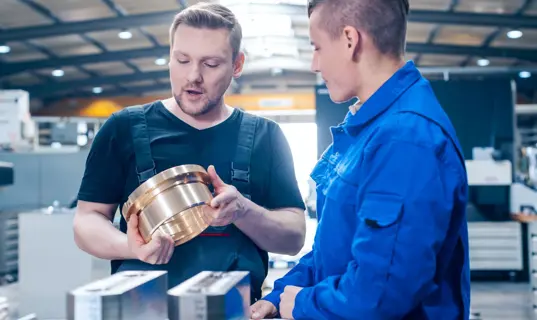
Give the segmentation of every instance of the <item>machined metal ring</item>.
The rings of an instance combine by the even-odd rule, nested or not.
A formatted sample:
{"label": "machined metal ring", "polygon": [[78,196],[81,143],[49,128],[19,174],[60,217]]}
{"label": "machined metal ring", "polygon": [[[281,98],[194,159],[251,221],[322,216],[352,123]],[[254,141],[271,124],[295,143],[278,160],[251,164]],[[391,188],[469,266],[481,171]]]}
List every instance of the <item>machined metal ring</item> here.
{"label": "machined metal ring", "polygon": [[212,209],[209,205],[213,197],[209,189],[210,178],[206,170],[198,165],[183,165],[168,169],[147,180],[132,192],[123,206],[122,214],[127,222],[134,213],[139,216],[139,231],[146,242],[150,241],[153,235],[157,230],[171,236],[174,240],[176,246],[184,243],[194,238],[206,229],[210,223],[207,211]]}

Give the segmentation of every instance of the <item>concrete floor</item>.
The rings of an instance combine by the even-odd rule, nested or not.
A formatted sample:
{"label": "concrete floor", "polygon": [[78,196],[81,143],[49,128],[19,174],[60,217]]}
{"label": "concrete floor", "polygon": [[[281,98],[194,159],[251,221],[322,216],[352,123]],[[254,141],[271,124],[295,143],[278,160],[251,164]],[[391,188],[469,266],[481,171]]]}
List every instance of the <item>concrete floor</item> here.
{"label": "concrete floor", "polygon": [[[472,284],[472,311],[479,314],[478,320],[533,320],[537,319],[532,310],[532,294],[528,284],[520,283],[483,283],[481,282]],[[16,320],[16,310],[17,292],[17,284],[0,287],[0,296],[6,296],[10,303],[10,308],[13,313],[12,319]],[[271,273],[268,279],[269,283],[274,278],[280,275],[286,271],[276,271]],[[36,318],[40,320],[50,320],[48,319]],[[26,315],[18,315],[21,317]]]}

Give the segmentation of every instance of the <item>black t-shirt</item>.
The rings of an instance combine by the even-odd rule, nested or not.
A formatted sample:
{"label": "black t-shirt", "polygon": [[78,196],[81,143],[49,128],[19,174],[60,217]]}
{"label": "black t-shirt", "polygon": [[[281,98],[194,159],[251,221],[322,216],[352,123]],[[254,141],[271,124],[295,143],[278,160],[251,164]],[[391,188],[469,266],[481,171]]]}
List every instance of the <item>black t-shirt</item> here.
{"label": "black t-shirt", "polygon": [[[201,130],[192,127],[175,116],[159,101],[144,106],[150,138],[152,155],[156,165],[157,173],[178,165],[197,164],[206,168],[210,165],[214,165],[217,172],[224,182],[231,184],[231,166],[236,150],[238,132],[243,114],[240,110],[234,110],[231,116],[223,122],[213,127]],[[79,200],[102,203],[123,205],[130,193],[139,185],[136,174],[130,124],[127,110],[122,110],[113,114],[103,125],[98,132],[92,144],[78,196]],[[280,127],[274,122],[260,117],[256,131],[250,166],[251,196],[252,201],[268,210],[288,207],[305,208],[296,180],[293,161],[289,145]],[[225,245],[225,239],[198,237],[176,248],[173,257],[165,268],[175,280],[171,281],[170,286],[180,282],[200,271],[216,269],[223,267],[213,263],[214,257],[206,257],[215,253],[203,253],[206,247]],[[253,268],[262,268],[266,272],[266,258],[262,257],[265,253],[259,249],[260,259],[254,258]],[[122,216],[121,221],[121,231],[126,232],[126,223]],[[116,261],[112,268],[116,270],[123,261]],[[184,263],[192,267],[185,272]],[[225,246],[222,250],[235,250]],[[174,276],[174,270],[182,274]],[[260,270],[249,270],[256,273]],[[261,286],[253,282],[254,286]]]}

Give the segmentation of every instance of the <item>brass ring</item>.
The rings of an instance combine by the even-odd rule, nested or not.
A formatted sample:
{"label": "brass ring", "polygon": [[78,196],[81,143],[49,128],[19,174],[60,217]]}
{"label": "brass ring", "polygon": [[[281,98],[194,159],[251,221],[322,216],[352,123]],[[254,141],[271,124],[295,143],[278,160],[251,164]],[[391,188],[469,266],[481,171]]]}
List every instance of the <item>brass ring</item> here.
{"label": "brass ring", "polygon": [[208,211],[213,209],[209,206],[213,196],[209,190],[210,178],[206,170],[198,165],[183,165],[168,169],[147,180],[132,192],[123,206],[122,214],[127,222],[133,214],[139,215],[139,231],[146,242],[150,241],[154,233],[158,231],[171,236],[174,240],[176,246],[184,243],[194,238],[206,229],[210,225]]}

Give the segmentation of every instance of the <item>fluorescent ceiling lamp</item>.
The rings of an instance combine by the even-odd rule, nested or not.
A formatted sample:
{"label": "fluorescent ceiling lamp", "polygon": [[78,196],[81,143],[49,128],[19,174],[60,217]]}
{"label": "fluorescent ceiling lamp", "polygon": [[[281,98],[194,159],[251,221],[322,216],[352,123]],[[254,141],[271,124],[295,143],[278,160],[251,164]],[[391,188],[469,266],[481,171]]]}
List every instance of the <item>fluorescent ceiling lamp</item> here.
{"label": "fluorescent ceiling lamp", "polygon": [[519,73],[519,77],[524,79],[529,78],[531,77],[531,73],[527,71],[522,71]]}
{"label": "fluorescent ceiling lamp", "polygon": [[64,71],[60,69],[57,69],[52,71],[52,75],[55,77],[62,77],[64,75]]}
{"label": "fluorescent ceiling lamp", "polygon": [[159,58],[155,60],[155,64],[161,66],[165,65],[167,62],[168,61],[164,58]]}
{"label": "fluorescent ceiling lamp", "polygon": [[512,30],[508,32],[507,33],[507,37],[511,39],[517,39],[522,37],[523,35],[522,31],[518,30]]}
{"label": "fluorescent ceiling lamp", "polygon": [[132,37],[132,33],[128,31],[123,31],[119,33],[118,36],[121,39],[131,39]]}
{"label": "fluorescent ceiling lamp", "polygon": [[0,54],[6,54],[10,52],[11,50],[11,48],[9,46],[5,45],[0,45]]}
{"label": "fluorescent ceiling lamp", "polygon": [[477,60],[477,65],[480,66],[485,67],[483,66],[488,66],[490,63],[491,62],[487,59],[481,59]]}

